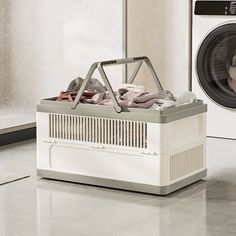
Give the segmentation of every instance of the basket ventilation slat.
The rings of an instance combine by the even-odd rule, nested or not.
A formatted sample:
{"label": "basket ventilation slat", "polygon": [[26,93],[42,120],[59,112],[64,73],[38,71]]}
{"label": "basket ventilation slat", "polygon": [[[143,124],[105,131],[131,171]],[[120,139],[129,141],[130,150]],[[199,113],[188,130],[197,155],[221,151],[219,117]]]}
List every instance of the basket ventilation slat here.
{"label": "basket ventilation slat", "polygon": [[53,114],[53,113],[49,115],[49,138],[72,140],[86,142],[96,143],[101,144],[122,146],[140,148],[147,148],[147,123],[143,122],[121,120],[91,117],[80,116],[60,114]]}
{"label": "basket ventilation slat", "polygon": [[200,169],[203,168],[203,145],[196,147],[186,151],[173,155],[170,158],[170,180],[172,181],[182,177]]}

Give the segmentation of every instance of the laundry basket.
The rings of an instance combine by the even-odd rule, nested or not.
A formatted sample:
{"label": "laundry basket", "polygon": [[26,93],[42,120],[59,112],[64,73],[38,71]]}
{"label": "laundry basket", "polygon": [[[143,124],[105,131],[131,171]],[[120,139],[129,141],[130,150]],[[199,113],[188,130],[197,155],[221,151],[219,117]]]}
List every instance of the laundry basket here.
{"label": "laundry basket", "polygon": [[[74,102],[58,102],[55,97],[42,100],[37,107],[37,174],[42,177],[87,184],[163,195],[168,194],[205,177],[207,173],[206,168],[205,148],[206,144],[206,116],[207,106],[200,100],[190,104],[164,110],[157,110],[120,107],[115,96],[103,67],[132,63],[137,64],[128,83],[133,83],[139,70],[143,63],[147,64],[158,90],[163,90],[161,85],[150,61],[147,57],[138,57],[93,63],[80,89]],[[113,102],[113,106],[80,103],[80,99],[95,69],[99,71]]]}

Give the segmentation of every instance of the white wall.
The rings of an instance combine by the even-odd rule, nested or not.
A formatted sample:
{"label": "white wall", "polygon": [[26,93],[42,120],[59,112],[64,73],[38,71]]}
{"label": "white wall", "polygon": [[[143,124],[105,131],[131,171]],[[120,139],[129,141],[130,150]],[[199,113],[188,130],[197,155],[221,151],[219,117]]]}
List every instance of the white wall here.
{"label": "white wall", "polygon": [[[4,72],[5,64],[4,66],[5,61],[3,56],[4,54],[4,31],[5,29],[4,24],[5,14],[5,9],[4,2],[2,1],[0,1],[0,78],[4,78],[5,76],[5,70]],[[3,95],[4,87],[3,81],[4,80],[0,79],[0,101],[3,101],[4,97]]]}
{"label": "white wall", "polygon": [[[128,56],[136,56],[145,55],[149,57],[153,63],[157,73],[160,78],[164,88],[172,91],[177,95],[189,89],[189,64],[190,60],[189,56],[190,42],[190,0],[127,0],[128,2]],[[143,70],[141,76],[140,80],[149,90],[153,91],[154,89],[153,83],[148,78],[147,70]]]}
{"label": "white wall", "polygon": [[[122,0],[111,1],[107,0],[38,0],[1,0],[0,5],[0,17],[4,19],[0,21],[0,62],[2,62],[0,68],[0,92],[5,91],[4,98],[6,99],[1,98],[0,104],[6,104],[14,106],[29,107],[33,107],[42,98],[57,95],[61,90],[66,89],[68,84],[74,77],[79,76],[84,77],[91,64],[95,61],[122,57]],[[121,81],[121,70],[118,75],[118,72],[113,73],[114,81]]]}

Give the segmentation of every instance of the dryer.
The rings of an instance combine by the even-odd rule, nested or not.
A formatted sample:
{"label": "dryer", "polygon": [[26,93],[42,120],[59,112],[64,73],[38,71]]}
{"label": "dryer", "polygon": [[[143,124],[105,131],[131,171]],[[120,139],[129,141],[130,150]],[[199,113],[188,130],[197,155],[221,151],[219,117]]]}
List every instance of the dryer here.
{"label": "dryer", "polygon": [[205,1],[193,0],[192,44],[192,90],[197,96],[199,98],[203,99],[208,105],[207,136],[236,139],[236,1]]}

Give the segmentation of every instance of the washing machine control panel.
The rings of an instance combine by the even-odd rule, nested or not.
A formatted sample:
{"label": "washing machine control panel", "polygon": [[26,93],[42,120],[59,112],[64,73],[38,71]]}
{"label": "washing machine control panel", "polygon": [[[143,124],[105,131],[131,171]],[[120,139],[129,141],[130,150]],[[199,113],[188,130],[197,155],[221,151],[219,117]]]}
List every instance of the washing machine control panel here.
{"label": "washing machine control panel", "polygon": [[234,15],[236,16],[236,1],[196,1],[195,4],[195,12],[193,12],[197,15],[231,15],[229,16]]}
{"label": "washing machine control panel", "polygon": [[229,7],[230,14],[235,15],[236,15],[236,2],[231,2],[230,5],[230,9]]}

